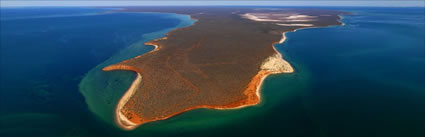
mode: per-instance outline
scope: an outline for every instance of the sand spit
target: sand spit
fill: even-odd
[[[120,127],[127,130],[131,130],[137,127],[139,125],[129,120],[121,111],[121,110],[124,106],[129,100],[133,95],[137,89],[140,85],[142,81],[142,77],[140,73],[137,73],[137,77],[136,78],[133,82],[130,87],[121,98],[118,103],[116,109],[115,114],[116,112],[116,121]]]
[[[129,88],[120,99],[116,107],[115,114],[115,118],[116,122],[119,126],[120,127],[125,130],[130,130],[134,129],[140,125],[141,124],[135,123],[133,122],[126,117],[121,110],[134,94],[139,87],[142,82],[142,75],[140,74],[140,70],[134,67],[126,65],[122,65],[118,64],[119,65],[113,65],[103,68],[103,71],[124,70],[133,71],[137,73],[137,76],[135,80],[134,80]],[[159,50],[159,46],[156,43],[152,42],[146,42],[145,45],[154,46],[155,48],[151,51],[147,53],[150,53],[155,52]],[[152,41],[155,41],[163,39],[167,39],[167,37],[165,37]],[[139,58],[143,55],[138,55],[140,56],[138,56],[134,58]]]
[[[115,119],[117,123],[122,129],[127,130],[132,130],[139,126],[141,124],[135,123],[133,122],[126,117],[121,110],[134,94],[139,87],[142,82],[142,75],[140,74],[140,70],[134,67],[125,65],[113,65],[103,68],[103,71],[121,70],[125,70],[137,72],[137,76],[135,80],[134,80],[129,88],[124,94],[119,101],[116,107],[115,114]],[[154,46],[155,48],[151,51],[147,52],[150,53],[155,52],[159,50],[160,47],[155,43],[153,42],[146,42],[145,45]],[[154,41],[163,40],[168,38],[164,37],[159,39],[153,40]],[[134,58],[139,58],[143,55],[138,55],[140,56],[138,56]]]

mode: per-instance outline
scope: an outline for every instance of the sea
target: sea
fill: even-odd
[[[102,72],[103,67],[134,57],[153,50],[154,46],[144,45],[145,42],[162,37],[171,30],[189,26],[196,22],[187,15],[168,13],[116,13],[117,8],[61,7],[25,7],[21,8],[0,8],[1,85],[0,96],[0,137],[7,137],[151,137],[201,137],[234,136],[326,137],[425,137],[425,8],[341,7],[295,7],[299,8],[318,8],[343,11],[350,13],[342,15],[344,26],[331,26],[323,28],[308,28],[286,33],[285,43],[273,45],[294,67],[296,73],[272,75],[266,78],[261,89],[262,98],[259,105],[233,110],[196,109],[165,120],[145,124],[132,131],[121,130],[114,122],[114,111],[117,102],[135,78],[134,72],[122,71]]]

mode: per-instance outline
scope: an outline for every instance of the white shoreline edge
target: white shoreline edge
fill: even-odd
[[[137,73],[137,77],[136,78],[132,83],[130,87],[121,98],[118,103],[115,111],[116,117],[116,121],[120,127],[126,130],[131,130],[137,127],[139,125],[133,122],[132,122],[120,111],[132,96],[135,92],[136,90],[139,86],[142,80],[142,77],[140,73]]]
[[[291,68],[289,69],[291,70],[286,72],[282,71],[271,71],[270,74],[268,74],[262,77],[258,86],[257,85],[256,93],[259,98],[260,98],[259,103],[262,101],[261,98],[261,93],[260,95],[262,84],[263,86],[264,81],[268,76],[272,74],[287,73],[294,73],[295,70],[294,69],[290,63],[284,59],[282,55],[275,47],[276,44],[273,44],[272,47],[275,52],[276,52],[277,56],[278,57],[282,60],[287,63],[288,66],[285,67]],[[283,32],[282,35],[282,37],[278,44],[281,44],[285,42],[287,38],[286,39],[286,35],[285,33],[287,32]]]

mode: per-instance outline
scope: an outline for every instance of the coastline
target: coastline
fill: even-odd
[[[272,47],[274,51],[275,51],[278,58],[287,63],[287,64],[284,65],[288,68],[288,71],[266,71],[264,76],[262,76],[260,81],[256,89],[256,95],[258,96],[259,100],[257,104],[261,102],[261,88],[263,84],[265,79],[270,75],[272,74],[287,73],[294,73],[295,71],[291,64],[283,58],[282,54],[278,51],[277,51],[275,47],[274,47],[276,44],[272,44]],[[287,39],[285,33],[287,32],[283,32],[282,34],[282,38],[277,44],[281,44],[285,42],[286,40]],[[265,70],[262,70],[258,73],[262,73],[260,72]]]
[[[115,120],[118,126],[125,130],[132,130],[138,127],[140,124],[135,123],[130,120],[123,114],[121,110],[124,106],[134,94],[137,88],[139,88],[142,81],[142,76],[139,70],[130,66],[125,66],[119,65],[121,66],[110,66],[103,68],[103,71],[119,70],[123,70],[134,71],[137,75],[136,79],[133,81],[129,88],[120,99],[116,107],[115,112]],[[152,53],[159,50],[159,45],[154,43],[155,42],[148,41],[150,42],[143,43],[147,46],[154,46],[154,49],[146,53],[144,53],[146,54],[151,53]],[[153,40],[152,41],[162,40],[163,39],[167,39],[167,36],[164,36],[164,37]],[[144,54],[140,55],[135,57],[135,58],[139,58],[140,57]]]
[[[105,67],[102,71],[123,70],[127,70],[136,72],[140,77],[136,78],[133,82],[130,87],[121,98],[116,108],[116,120],[118,125],[123,129],[127,130],[131,130],[145,123],[161,120],[167,119],[176,115],[195,109],[202,108],[222,110],[231,109],[237,109],[255,105],[259,104],[261,101],[261,88],[265,79],[271,74],[288,73],[293,73],[294,70],[290,63],[283,59],[282,53],[278,52],[274,46],[277,44],[285,43],[286,39],[285,32],[294,32],[299,29],[314,28],[327,27],[332,25],[327,26],[303,27],[296,29],[288,31],[283,32],[280,40],[272,43],[271,45],[274,52],[275,53],[265,59],[259,67],[260,68],[256,75],[252,77],[248,84],[243,93],[246,97],[246,99],[239,100],[228,104],[220,105],[197,105],[188,107],[165,116],[159,117],[152,119],[143,119],[134,112],[122,112],[123,107],[133,95],[136,89],[140,87],[142,81],[141,78],[141,71],[137,68],[123,64],[117,64]],[[145,43],[146,46],[153,46],[156,48],[148,52],[148,53],[152,53],[158,51],[161,47],[158,41],[163,39],[167,39],[170,33],[180,29],[186,29],[187,27],[182,28],[177,28],[170,31],[164,37],[150,41]],[[123,114],[126,113],[129,115],[130,119],[129,119]],[[147,53],[135,57],[135,58],[139,58]],[[191,19],[194,19],[192,15],[186,14],[190,16]],[[343,23],[335,25],[344,25]],[[192,27],[196,22],[191,25]]]
[[[133,129],[137,127],[137,124],[133,122],[128,119],[124,115],[121,111],[122,107],[127,103],[129,99],[135,92],[137,88],[140,84],[142,80],[142,77],[140,73],[137,73],[137,77],[136,78],[133,82],[130,87],[124,94],[119,101],[116,107],[115,114],[116,112],[115,118],[118,125],[124,129],[129,130]]]
[[[264,81],[268,76],[272,74],[287,73],[293,73],[294,71],[291,65],[287,61],[283,59],[282,54],[275,49],[275,44],[279,44],[284,43],[286,39],[285,32],[282,32],[282,37],[279,41],[274,43],[271,45],[275,53],[263,62],[263,64],[266,64],[269,58],[273,58],[282,61],[287,64],[280,64],[286,68],[287,68],[287,71],[281,71],[286,69],[280,68],[276,69],[270,68],[267,70],[262,68],[251,80],[247,89],[243,92],[248,96],[246,100],[242,100],[242,102],[236,102],[233,104],[222,106],[213,106],[205,105],[195,106],[187,109],[183,111],[169,116],[162,119],[152,120],[154,121],[167,119],[171,117],[194,109],[203,108],[221,110],[225,110],[238,109],[259,104],[261,101],[261,87]],[[120,99],[118,103],[116,108],[115,113],[116,122],[118,126],[125,130],[132,130],[136,128],[144,123],[152,121],[146,121],[142,123],[135,123],[130,120],[122,113],[121,109],[128,101],[132,97],[142,81],[142,76],[137,69],[129,66],[116,66],[112,65],[104,68],[103,71],[120,70],[124,70],[133,71],[137,73],[136,79],[134,80],[129,88]],[[160,46],[153,41],[164,39],[168,39],[166,35],[165,37],[150,41],[145,43],[145,45],[156,47],[152,50],[147,53],[151,53],[159,50]],[[136,59],[142,55],[135,57]],[[253,95],[252,91],[256,91]]]
[[[137,88],[139,88],[142,81],[142,76],[139,69],[136,68],[131,66],[125,65],[111,65],[103,68],[102,70],[105,71],[122,70],[135,72],[137,74],[136,78],[132,83],[129,88],[125,91],[124,95],[120,98],[116,106],[115,111],[115,121],[118,126],[122,129],[127,130],[132,130],[136,128],[145,122],[141,123],[136,123],[132,121],[125,116],[121,110],[124,106],[134,94]],[[184,27],[179,28],[179,26],[183,26],[180,23],[177,27],[168,31],[165,35],[165,36],[152,40],[144,43],[145,46],[154,46],[154,49],[146,53],[139,55],[133,58],[139,58],[144,55],[146,54],[155,52],[159,50],[160,48],[159,44],[155,43],[157,41],[161,40],[165,40],[168,38],[168,34],[179,29],[181,29],[194,25],[197,21],[197,19],[193,18],[191,15],[188,15],[192,21],[193,19],[194,21],[191,25]],[[146,12],[149,13],[163,13],[161,12]],[[172,14],[181,15],[185,15],[187,14],[180,14],[174,13]],[[168,116],[167,118],[164,119],[168,119]],[[158,119],[161,120],[163,119]],[[150,121],[145,121],[148,122]]]

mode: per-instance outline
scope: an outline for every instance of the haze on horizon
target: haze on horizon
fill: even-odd
[[[389,7],[425,7],[425,1],[421,0],[407,0],[403,1],[397,0],[335,0],[301,0],[297,1],[293,0],[269,0],[265,1],[251,0],[191,0],[187,1],[171,0],[158,0],[154,1],[150,0],[126,0],[122,1],[112,0],[84,0],[86,1],[78,0],[50,0],[46,1],[34,0],[0,0],[0,7],[26,7],[53,6],[228,6],[232,5],[245,6],[366,6]]]

